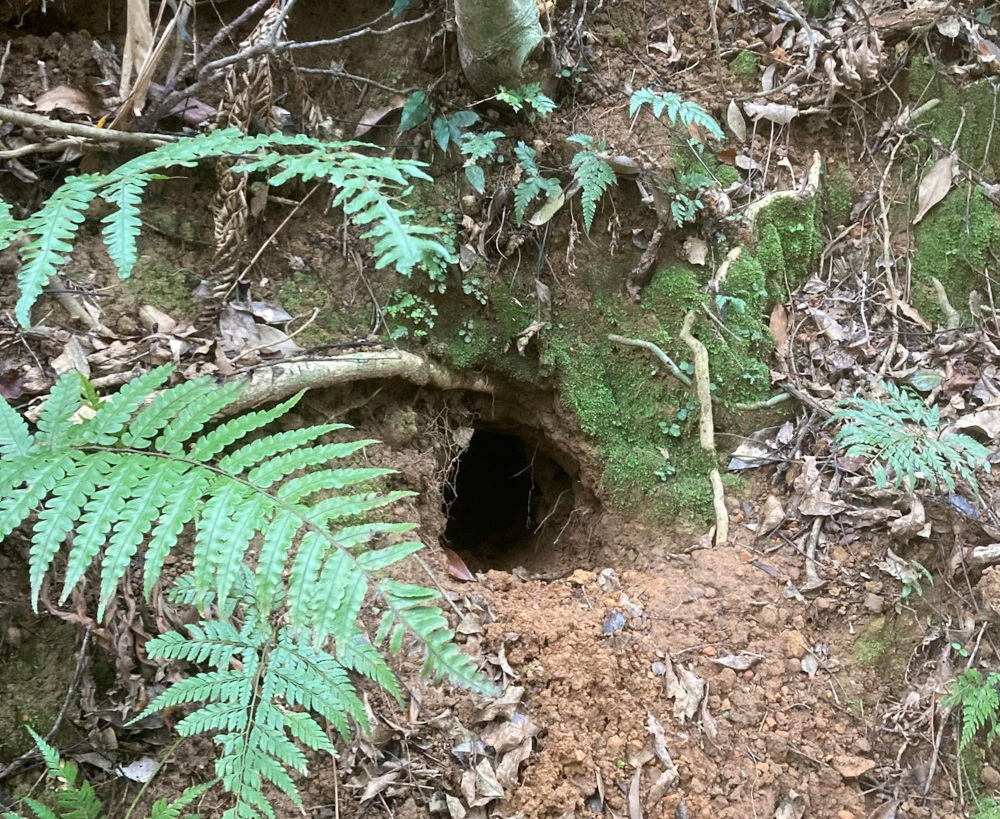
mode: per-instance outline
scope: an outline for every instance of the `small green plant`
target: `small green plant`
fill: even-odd
[[[28,731],[35,741],[44,761],[48,776],[60,785],[54,796],[55,809],[41,800],[27,797],[22,801],[31,811],[36,819],[96,819],[102,815],[104,808],[89,782],[81,778],[76,762],[60,760],[59,752],[28,726]],[[177,800],[171,803],[164,799],[157,800],[152,807],[149,819],[197,819],[202,815],[183,812],[216,783],[209,782],[185,789]],[[12,812],[3,812],[2,819],[26,819],[22,815]]]
[[[681,437],[682,431],[681,425],[686,422],[692,413],[696,412],[697,406],[693,400],[688,400],[684,406],[679,409],[675,415],[673,420],[669,422],[665,420],[659,422],[659,427],[662,433],[671,437],[677,438]]]
[[[689,222],[693,222],[704,207],[700,197],[700,189],[712,187],[716,181],[704,174],[695,172],[690,172],[682,175],[678,178],[675,184],[666,186],[663,191],[671,197],[670,204],[671,218],[677,227],[682,227]]]
[[[562,189],[558,179],[542,177],[537,164],[537,155],[535,150],[522,141],[514,148],[514,153],[522,173],[522,177],[514,191],[515,218],[516,224],[520,225],[528,207],[538,196],[543,194],[550,200],[559,194]]]
[[[463,323],[458,332],[459,337],[462,339],[464,343],[469,344],[474,340],[474,334],[475,324],[474,320],[470,319]]]
[[[599,155],[606,147],[604,142],[596,143],[592,136],[585,134],[573,134],[567,140],[581,146],[571,161],[570,166],[575,172],[574,180],[580,187],[585,229],[589,233],[595,216],[597,203],[610,186],[618,183],[615,172],[605,159]]]
[[[489,304],[489,296],[485,289],[484,281],[476,275],[463,275],[461,283],[462,290],[465,295],[470,295],[483,306]]]
[[[959,707],[961,714],[961,731],[958,744],[960,753],[982,729],[986,728],[986,746],[990,745],[1000,733],[998,714],[1000,710],[1000,672],[991,672],[985,677],[977,668],[968,668],[952,681],[949,692],[941,701],[947,707]]]
[[[976,800],[974,809],[974,813],[972,813],[970,819],[1000,819],[1000,802],[991,797]]]
[[[20,295],[14,312],[22,326],[30,324],[30,310],[46,285],[72,251],[87,209],[94,198],[100,195],[114,210],[103,219],[103,238],[121,279],[129,277],[138,258],[137,239],[142,229],[141,198],[149,182],[162,176],[161,171],[173,167],[193,167],[201,160],[223,156],[238,156],[246,159],[234,168],[234,173],[268,173],[270,186],[279,186],[294,178],[325,180],[336,190],[332,206],[341,207],[351,221],[368,229],[363,237],[372,241],[377,269],[391,265],[404,276],[430,259],[449,264],[457,260],[452,249],[439,240],[440,229],[414,223],[412,210],[401,207],[396,200],[417,179],[432,181],[423,163],[361,153],[371,147],[357,142],[325,142],[302,135],[266,134],[246,136],[237,129],[225,129],[164,145],[127,162],[107,174],[83,174],[68,178],[37,211],[22,221],[12,217],[10,205],[0,199],[0,250],[7,248],[22,230],[30,241],[19,250],[22,264],[18,277]]]
[[[385,308],[386,315],[400,322],[390,330],[391,339],[397,340],[411,336],[418,339],[425,338],[434,326],[438,311],[435,305],[418,294],[402,290],[396,290]]]
[[[900,578],[902,583],[901,598],[905,600],[915,593],[918,596],[922,596],[923,590],[920,580],[921,576],[929,585],[933,586],[934,581],[933,576],[927,568],[919,562],[915,560],[910,560],[906,561],[911,568],[905,571]]]
[[[467,179],[478,193],[483,193],[485,189],[485,173],[479,163],[484,160],[492,162],[498,151],[497,141],[505,136],[501,131],[488,131],[483,133],[466,133],[462,135],[461,152],[465,157],[464,168]]]
[[[630,99],[629,116],[634,118],[644,105],[648,105],[658,120],[665,112],[671,123],[686,126],[694,125],[702,128],[717,139],[724,139],[724,133],[714,118],[702,107],[696,103],[684,100],[678,95],[672,92],[659,93],[647,88],[634,91]]]
[[[535,112],[544,117],[556,109],[555,102],[541,91],[540,83],[535,82],[513,90],[500,86],[500,90],[495,98],[510,105],[515,112],[519,112],[526,106],[532,108]]]
[[[181,733],[211,732],[222,750],[215,771],[236,802],[224,819],[274,819],[275,814],[262,789],[268,781],[302,806],[289,770],[305,772],[305,756],[298,746],[330,751],[330,744],[316,717],[329,721],[344,735],[351,720],[364,728],[365,715],[350,672],[398,697],[399,687],[379,645],[398,652],[409,633],[423,646],[426,676],[482,689],[473,661],[455,645],[434,591],[380,577],[379,573],[419,550],[422,544],[401,538],[414,524],[370,521],[372,513],[414,493],[364,489],[393,471],[338,464],[376,441],[319,442],[347,426],[332,423],[260,435],[295,406],[302,393],[272,408],[244,414],[204,431],[242,393],[242,383],[220,385],[208,376],[164,389],[174,370],[164,365],[129,382],[110,399],[99,399],[77,374],[63,375],[52,388],[33,432],[5,400],[0,405],[0,542],[30,516],[34,517],[28,571],[36,610],[41,586],[58,552],[67,541],[62,603],[96,562],[99,567],[97,620],[101,620],[126,572],[141,573],[147,599],[184,530],[193,537],[192,574],[176,582],[179,598],[198,607],[204,619],[183,633],[166,634],[149,643],[149,654],[216,666],[170,688],[149,710],[181,703],[208,702],[179,723]],[[374,641],[369,641],[358,618],[369,594],[385,611]]]
[[[450,145],[461,146],[463,135],[467,129],[479,121],[479,116],[473,111],[464,109],[456,112],[449,117],[439,116],[434,119],[431,128],[435,140],[442,151],[447,152]]]
[[[942,430],[938,407],[926,407],[919,399],[890,382],[885,382],[885,396],[877,400],[857,398],[845,402],[826,423],[843,423],[835,437],[849,457],[867,458],[877,485],[881,488],[891,484],[897,488],[906,484],[913,491],[921,480],[929,483],[933,488],[942,483],[952,492],[955,488],[955,474],[961,475],[978,495],[979,491],[974,472],[981,466],[986,472],[990,471],[989,450],[973,438],[953,431]]]

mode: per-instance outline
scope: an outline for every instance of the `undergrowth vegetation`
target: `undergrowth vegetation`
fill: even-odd
[[[68,177],[40,208],[22,221],[14,218],[9,204],[0,199],[0,251],[10,245],[22,230],[30,240],[19,249],[22,264],[18,277],[20,293],[15,313],[22,326],[30,325],[30,310],[48,282],[72,252],[89,204],[99,195],[114,209],[102,221],[104,242],[121,278],[129,277],[138,258],[137,239],[143,226],[140,210],[142,195],[149,183],[171,167],[192,167],[202,160],[224,156],[243,157],[234,173],[267,172],[270,185],[277,186],[296,178],[306,181],[322,179],[334,188],[333,206],[342,208],[346,217],[366,230],[363,237],[372,241],[377,269],[391,265],[401,274],[409,275],[419,264],[456,261],[452,250],[440,241],[441,228],[419,224],[412,219],[413,211],[401,206],[395,199],[416,179],[430,180],[423,163],[361,153],[364,143],[324,141],[301,135],[267,134],[248,136],[235,129],[224,129],[163,145],[125,163],[106,174],[90,173]]]
[[[98,621],[142,546],[143,591],[148,598],[185,531],[194,531],[193,571],[176,582],[173,597],[198,608],[204,618],[186,631],[162,635],[147,645],[150,656],[213,666],[170,688],[146,710],[202,702],[177,725],[183,735],[210,733],[221,749],[216,772],[236,802],[225,815],[231,819],[275,816],[263,786],[268,782],[301,804],[290,771],[305,772],[306,758],[301,748],[333,751],[318,717],[327,720],[346,738],[354,725],[366,727],[366,712],[356,692],[356,679],[367,679],[398,700],[402,691],[378,646],[396,654],[410,635],[423,647],[425,675],[473,688],[485,688],[470,658],[456,647],[434,591],[379,575],[423,546],[404,537],[414,524],[371,521],[371,514],[413,493],[364,489],[390,475],[392,470],[336,464],[377,442],[370,440],[327,440],[348,427],[333,423],[267,434],[267,427],[293,409],[301,394],[271,409],[244,414],[204,431],[242,392],[240,383],[219,386],[206,377],[164,389],[173,369],[165,365],[135,379],[110,398],[100,399],[82,376],[68,373],[54,384],[33,432],[5,400],[0,402],[0,540],[34,514],[30,554],[31,595],[34,607],[58,552],[68,542],[62,602],[95,564],[99,568]],[[384,613],[377,633],[371,641],[358,620],[368,594],[375,595]]]

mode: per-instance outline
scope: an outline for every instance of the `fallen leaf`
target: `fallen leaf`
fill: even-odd
[[[684,258],[692,265],[705,266],[709,249],[706,240],[696,237],[688,237],[683,241],[682,248]]]
[[[731,99],[727,109],[727,124],[732,132],[740,142],[745,142],[747,137],[747,130],[744,118],[735,99]]]
[[[873,770],[876,766],[875,761],[862,757],[851,755],[838,755],[833,758],[832,763],[835,770],[845,779],[855,779]]]
[[[770,332],[774,341],[776,350],[779,356],[783,359],[785,358],[788,350],[788,314],[783,304],[778,302],[772,310],[769,321]]]
[[[101,117],[102,111],[90,94],[80,89],[64,85],[58,85],[41,94],[35,101],[36,110],[42,112],[50,112],[58,109],[68,111],[74,114],[85,115],[95,119]]]
[[[949,153],[938,160],[922,179],[918,191],[918,211],[911,224],[918,224],[930,209],[944,198],[952,187],[956,162],[956,154]]]
[[[20,369],[11,365],[6,361],[0,361],[0,397],[9,400],[15,400],[21,397],[23,393],[24,378]]]
[[[537,210],[528,220],[530,224],[537,227],[544,225],[554,217],[565,204],[565,196],[563,191],[559,191]]]
[[[371,108],[367,110],[361,119],[354,133],[354,138],[357,138],[367,133],[377,124],[389,114],[403,107],[407,98],[402,95],[394,95],[390,100],[388,104],[375,108]]]
[[[744,671],[749,669],[754,665],[764,659],[763,655],[755,654],[745,651],[735,655],[729,654],[724,656],[710,659],[710,661],[728,668],[739,671]]]
[[[454,551],[446,547],[442,547],[447,559],[447,570],[449,575],[456,579],[469,582],[475,581],[475,577],[468,568],[462,558]]]
[[[786,125],[799,114],[799,110],[794,106],[775,103],[760,103],[746,102],[743,109],[749,117],[756,121],[763,119],[779,125]]]

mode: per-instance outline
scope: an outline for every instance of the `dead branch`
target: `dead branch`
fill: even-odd
[[[119,131],[98,128],[78,123],[70,123],[52,119],[48,117],[0,106],[0,122],[9,122],[24,128],[32,128],[67,137],[83,138],[92,142],[109,143],[121,143],[154,148],[167,143],[174,142],[178,139],[172,135]]]
[[[167,95],[158,102],[153,111],[143,122],[155,122],[166,111],[171,110],[184,100],[201,92],[204,87],[220,79],[226,67],[264,55],[275,56],[304,49],[333,46],[367,35],[383,36],[431,19],[438,11],[432,10],[419,17],[406,21],[402,21],[383,29],[373,27],[392,12],[383,13],[369,24],[355,31],[330,39],[302,42],[283,41],[279,42],[269,39],[240,50],[235,54],[202,64],[196,72],[199,79],[185,88],[176,90],[177,83],[181,79],[192,75],[192,71],[183,70],[169,87]]]

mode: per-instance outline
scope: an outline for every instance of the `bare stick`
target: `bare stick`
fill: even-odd
[[[122,143],[147,147],[157,147],[163,144],[177,141],[177,137],[160,134],[118,131],[103,129],[77,123],[70,123],[51,119],[47,117],[0,106],[0,122],[10,122],[21,127],[37,129],[67,137],[75,137],[103,143]]]

